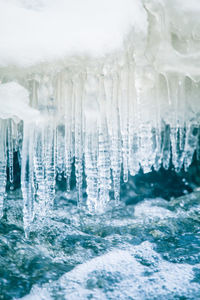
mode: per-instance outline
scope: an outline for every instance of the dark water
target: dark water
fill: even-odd
[[[0,299],[45,299],[170,299],[200,299],[200,192],[197,188],[191,193],[172,199],[168,201],[160,197],[148,198],[144,191],[144,185],[140,181],[142,177],[138,177],[137,189],[143,186],[143,197],[134,194],[134,182],[122,187],[122,196],[123,202],[116,208],[112,202],[103,215],[90,215],[84,208],[80,210],[75,204],[74,193],[67,195],[63,192],[58,192],[54,210],[51,215],[42,220],[36,219],[31,228],[30,236],[27,240],[24,235],[22,220],[22,204],[21,193],[19,189],[8,193],[4,216],[0,224]],[[144,182],[148,182],[147,177]]]

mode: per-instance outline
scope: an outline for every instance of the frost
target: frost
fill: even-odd
[[[1,64],[0,75],[2,82],[0,86],[1,119],[0,164],[0,205],[2,211],[6,179],[6,164],[9,168],[9,180],[12,185],[13,178],[13,146],[21,155],[21,183],[24,201],[24,224],[27,229],[36,214],[43,216],[51,212],[54,200],[56,176],[59,181],[64,177],[67,183],[67,193],[70,189],[70,180],[73,162],[75,166],[77,200],[80,206],[83,202],[83,182],[86,174],[87,205],[90,211],[102,211],[109,201],[111,189],[117,203],[120,197],[120,178],[123,171],[123,180],[127,182],[129,174],[135,176],[141,167],[145,173],[158,169],[163,165],[167,170],[171,158],[175,169],[179,171],[183,167],[187,170],[192,161],[195,150],[199,160],[200,146],[200,107],[199,103],[200,89],[199,53],[200,47],[198,13],[200,9],[197,1],[192,1],[190,6],[184,1],[182,7],[178,6],[180,1],[163,1],[146,0],[137,2],[135,11],[128,0],[129,14],[125,9],[119,21],[119,9],[125,6],[120,1],[116,1],[114,18],[108,13],[105,24],[101,15],[106,12],[103,2],[92,31],[87,31],[91,24],[86,22],[82,31],[88,33],[89,37],[83,41],[76,31],[69,36],[70,44],[64,38],[60,25],[66,25],[60,21],[51,23],[52,40],[40,41],[47,34],[45,26],[40,32],[38,18],[52,17],[54,5],[46,10],[45,5],[39,10],[25,5],[26,1],[0,2],[2,7],[8,5],[19,14],[23,11],[23,16],[30,16],[30,22],[37,22],[36,27],[28,38],[26,45],[20,42],[26,37],[20,37],[18,43],[23,51],[13,51],[10,36],[2,45],[0,55]],[[120,26],[119,40],[109,38],[118,32]],[[101,48],[104,44],[112,45],[112,41],[115,48]],[[103,44],[98,48],[96,42],[99,37]],[[69,3],[61,1],[61,7],[66,8]],[[75,24],[81,28],[75,13]],[[105,32],[105,39],[101,40],[101,32]],[[56,19],[60,13],[57,8],[55,12]],[[84,6],[83,13],[85,19],[87,10]],[[141,18],[136,17],[136,12],[141,12]],[[63,45],[55,36],[62,37]],[[18,123],[18,119],[23,120],[23,126]],[[40,37],[34,37],[35,29]],[[75,37],[80,43],[73,42]],[[133,14],[133,23],[129,23]],[[93,5],[90,12],[95,12]],[[120,22],[127,18],[127,23]],[[4,47],[9,47],[8,54]],[[42,58],[48,53],[44,61]],[[2,27],[0,37],[2,38]]]

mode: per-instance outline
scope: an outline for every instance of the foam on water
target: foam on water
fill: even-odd
[[[174,299],[178,297],[185,297],[188,299],[194,299],[194,294],[198,295],[199,289],[199,284],[191,281],[194,277],[193,268],[190,264],[175,264],[163,260],[159,254],[153,250],[154,245],[148,242],[142,242],[139,246],[121,245],[122,250],[114,249],[106,254],[91,260],[77,267],[68,273],[64,275],[57,281],[46,285],[42,288],[35,286],[29,295],[23,298],[28,300],[35,299],[55,299],[55,297],[61,297],[64,299],[129,299],[167,299]]]
[[[56,208],[51,215],[44,218],[37,218],[31,226],[28,240],[24,238],[21,212],[22,206],[20,193],[8,192],[7,206],[4,218],[0,221],[0,229],[1,233],[0,240],[0,280],[1,294],[7,299],[59,299],[88,299],[92,298],[97,299],[167,299],[178,299],[182,297],[188,299],[198,299],[200,286],[199,275],[200,266],[199,207],[199,192],[194,192],[168,202],[161,198],[150,200],[146,199],[135,205],[127,205],[123,203],[101,215],[91,215],[80,209],[63,194],[60,194]]]

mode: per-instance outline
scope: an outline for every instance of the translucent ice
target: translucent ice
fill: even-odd
[[[65,178],[67,183],[67,192],[70,188],[70,178],[74,161],[78,204],[83,202],[83,182],[86,175],[87,204],[90,210],[102,210],[108,202],[112,189],[116,202],[119,202],[121,173],[123,172],[123,180],[127,182],[129,174],[134,175],[142,168],[145,173],[154,169],[158,171],[162,164],[167,170],[171,159],[176,171],[190,166],[195,152],[199,160],[200,146],[200,106],[199,102],[200,90],[200,27],[199,19],[200,7],[197,1],[177,1],[159,0],[127,1],[127,7],[123,1],[111,1],[112,7],[108,7],[105,1],[98,2],[99,10],[95,9],[91,1],[86,1],[87,5],[83,7],[78,0],[70,7],[70,1],[62,1],[55,5],[52,1],[49,8],[44,0],[40,10],[38,5],[27,7],[26,1],[0,1],[1,8],[8,9],[6,17],[23,15],[19,25],[23,28],[29,16],[28,28],[30,35],[24,36],[24,31],[19,29],[17,42],[7,34],[15,28],[0,29],[0,39],[3,43],[0,52],[0,77],[3,82],[0,86],[1,119],[0,164],[0,196],[3,200],[6,181],[6,163],[9,168],[9,179],[12,183],[13,162],[12,151],[14,144],[21,155],[21,179],[24,202],[24,223],[27,228],[36,214],[45,215],[52,210],[55,191],[55,180]],[[73,23],[62,23],[67,6],[74,17]],[[83,23],[78,21],[76,5],[80,5],[83,10]],[[88,14],[92,14],[92,23],[96,19],[93,26],[87,19]],[[49,28],[47,23],[52,20],[52,16],[56,17]],[[23,121],[23,126],[18,124],[19,119]],[[48,20],[44,27],[38,27]],[[84,35],[80,34],[83,25]],[[47,32],[52,34],[50,40]]]

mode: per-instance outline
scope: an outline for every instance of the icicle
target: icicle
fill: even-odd
[[[176,171],[180,171],[183,161],[182,153],[183,149],[180,148],[180,144],[182,146],[184,136],[182,134],[182,130],[184,129],[180,129],[180,121],[182,126],[183,126],[183,122],[181,122],[181,117],[182,117],[180,113],[181,106],[180,98],[181,96],[183,98],[183,94],[182,90],[184,85],[184,78],[179,75],[180,76],[172,74],[166,76],[167,81],[168,91],[169,102],[171,106],[172,111],[171,114],[171,128],[170,135],[172,150],[172,160],[174,167]]]
[[[163,162],[163,166],[166,170],[167,169],[169,168],[171,153],[170,145],[171,147],[170,140],[170,127],[169,125],[165,125],[163,133],[163,143],[162,150],[163,154],[162,155],[163,159],[162,164]]]
[[[86,139],[86,143],[85,148],[86,146],[85,155],[85,171],[87,178],[87,190],[86,188],[87,196],[87,204],[89,208],[90,211],[94,211],[98,205],[98,179],[97,158],[97,151],[96,144],[97,144],[96,140],[97,138],[95,134],[87,134]]]
[[[77,198],[78,204],[82,204],[82,191],[83,169],[83,138],[82,125],[83,121],[82,116],[83,108],[83,104],[84,82],[84,76],[85,75],[81,74],[74,78],[73,86],[74,88],[73,98],[74,96],[75,108],[75,162],[76,176]]]
[[[85,173],[87,177],[87,190],[86,188],[87,196],[87,204],[90,211],[94,211],[97,209],[98,205],[98,170],[97,166],[98,140],[98,136],[94,133],[89,131],[89,129],[88,128],[85,139]]]
[[[106,117],[105,108],[106,102],[105,96],[104,81],[103,76],[100,76],[99,81],[99,95],[98,100],[100,108],[99,131],[99,138],[98,165],[97,163],[98,169],[98,181],[99,195],[99,199],[97,209],[98,210],[100,211],[104,209],[106,205],[109,200],[109,193],[111,180],[110,179],[110,148]]]
[[[198,128],[199,128],[198,124],[194,124],[190,123],[186,125],[186,139],[184,153],[184,167],[186,171],[190,165],[191,164],[194,153],[195,149],[196,150],[198,142]]]
[[[35,189],[36,187],[35,194],[35,211],[38,215],[45,214],[44,206],[45,200],[47,196],[46,193],[45,175],[45,171],[44,158],[45,160],[44,151],[44,129],[40,126],[39,125],[35,128],[34,141],[34,154],[33,158],[34,166],[34,171]]]
[[[13,153],[18,150],[22,169],[21,183],[24,201],[24,225],[27,233],[34,218],[43,217],[53,209],[55,193],[55,178],[61,180],[65,176],[67,183],[67,192],[70,192],[70,179],[73,162],[75,162],[75,168],[77,195],[77,204],[83,204],[83,174],[85,170],[86,182],[87,204],[90,210],[102,210],[114,192],[115,201],[119,203],[121,170],[123,170],[123,178],[126,183],[129,174],[135,176],[142,167],[144,173],[150,172],[153,168],[157,171],[163,165],[164,169],[168,169],[171,161],[176,171],[180,170],[184,164],[186,170],[191,163],[195,149],[199,160],[199,100],[200,84],[196,73],[190,76],[183,72],[178,72],[169,66],[164,57],[165,66],[161,65],[162,59],[153,57],[154,48],[147,58],[139,50],[144,51],[144,38],[137,50],[133,47],[125,47],[124,52],[108,58],[81,61],[78,68],[73,59],[69,65],[49,70],[42,69],[39,75],[35,74],[35,68],[30,73],[28,77],[21,80],[30,91],[30,105],[40,111],[41,120],[31,120],[31,125],[27,122],[14,124],[19,121],[9,106],[9,113],[4,116],[7,120],[1,121],[0,162],[0,179],[1,183],[0,192],[0,209],[2,213],[6,181],[6,160],[11,189],[13,184]],[[152,38],[161,38],[163,32],[166,37],[166,43],[170,43],[170,35],[166,35],[164,27],[168,25],[168,16],[164,21],[159,17],[162,27]],[[159,6],[157,11],[153,4],[152,10],[154,16],[161,14],[165,15],[164,10]],[[178,56],[173,52],[169,59],[173,59]],[[156,17],[150,31],[157,24]],[[162,41],[161,45],[156,45],[162,48],[166,44]],[[146,44],[151,45],[151,38]]]
[[[184,158],[184,166],[185,170],[187,170],[191,163],[193,158],[194,152],[198,147],[198,143],[199,121],[199,99],[200,83],[193,80],[187,77],[185,82],[186,86],[186,91],[187,109],[188,109],[186,122],[185,125],[185,137]],[[191,98],[192,96],[192,100],[191,102]]]
[[[138,130],[136,134],[138,139],[138,148],[137,146],[138,151],[137,155],[138,157],[138,161],[143,169],[144,173],[150,172],[155,160],[156,153],[153,150],[153,131],[152,133],[153,126],[152,117],[149,110],[147,108],[153,105],[153,100],[151,104],[150,99],[152,100],[152,88],[150,80],[147,79],[146,70],[139,66],[135,73],[136,101]],[[145,79],[147,85],[144,90],[142,84]],[[151,114],[153,114],[152,110]]]
[[[135,65],[132,65],[130,78],[129,76],[130,83],[129,87],[130,87],[129,91],[131,91],[131,87],[133,88],[132,95],[131,99],[130,97],[131,103],[132,113],[133,113],[132,117],[133,119],[132,128],[130,128],[130,136],[129,140],[131,142],[129,143],[130,147],[130,174],[133,176],[137,174],[140,168],[140,159],[139,155],[140,149],[139,130],[141,122],[141,109],[140,105],[141,99],[141,90],[137,80],[137,71],[135,67]]]
[[[139,166],[137,154],[139,149],[138,148],[138,136],[136,135],[137,121],[137,113],[136,100],[135,79],[135,74],[134,65],[132,61],[131,63],[131,56],[129,59],[129,78],[128,76],[129,84],[128,83],[129,91],[129,96],[128,94],[129,102],[129,137],[128,135],[129,141],[129,156],[128,160],[130,175],[134,176],[138,173],[140,166]]]
[[[141,68],[135,68],[135,84],[136,98],[135,105],[135,120],[136,118],[135,127],[134,141],[133,148],[134,154],[136,161],[136,170],[137,168],[137,163],[138,165],[138,169],[140,168],[141,160],[140,156],[141,142],[141,133],[142,129],[141,127],[143,122],[142,121],[142,105],[141,107],[142,95],[141,76]]]
[[[185,77],[184,77],[179,80],[179,101],[178,108],[177,108],[179,113],[178,118],[179,127],[178,130],[178,140],[179,158],[179,168],[180,170],[183,164],[184,158],[185,139],[185,127],[187,106],[186,105],[186,100],[185,89],[186,91],[185,84]]]
[[[114,196],[116,203],[118,203],[120,198],[120,188],[121,166],[122,159],[121,146],[121,140],[120,127],[119,106],[119,77],[117,73],[115,76],[113,76],[112,84],[110,86],[106,87],[111,90],[111,107],[110,109],[112,113],[112,121],[111,142],[111,155],[110,155],[112,171],[112,176],[114,192]],[[108,99],[108,92],[106,98]],[[106,85],[106,81],[105,79],[105,83]]]
[[[155,91],[155,102],[156,118],[154,127],[153,132],[153,152],[154,150],[156,154],[155,157],[155,161],[153,165],[154,169],[154,170],[158,171],[160,169],[162,162],[162,134],[161,115],[161,109],[160,98],[161,98],[159,86],[160,80],[159,75],[156,76]]]
[[[48,214],[49,214],[52,209],[54,204],[55,192],[55,144],[56,146],[55,139],[55,130],[53,126],[53,124],[49,125],[47,125],[44,132],[44,148],[45,154],[44,152],[45,157],[44,161],[45,167],[45,184],[46,190],[45,192],[46,196],[44,206],[47,215]]]
[[[24,204],[23,215],[24,228],[26,236],[28,235],[31,223],[33,221],[35,213],[34,208],[35,189],[34,180],[34,164],[33,166],[34,161],[33,156],[34,134],[34,128],[33,124],[29,123],[24,123],[24,127],[22,152],[22,156],[21,177],[21,185],[23,197]]]
[[[124,182],[128,182],[128,167],[129,147],[129,100],[128,95],[129,97],[129,67],[128,62],[126,57],[125,65],[122,69],[121,71],[120,82],[119,81],[120,87],[120,99],[120,122],[121,126],[122,144],[123,165],[123,178]]]
[[[66,167],[66,161],[65,154],[66,156],[65,147],[65,122],[64,118],[66,117],[65,114],[66,110],[65,109],[66,105],[65,105],[66,97],[66,90],[65,85],[66,85],[64,73],[60,72],[57,76],[56,81],[54,94],[55,94],[56,107],[57,109],[56,113],[58,114],[59,118],[59,119],[56,130],[56,162],[55,162],[58,180],[60,181],[62,180],[62,176],[65,175]]]
[[[3,210],[4,202],[6,187],[6,163],[7,165],[6,156],[6,121],[0,119],[0,130],[1,134],[0,143],[0,219],[3,215]]]
[[[65,102],[65,174],[67,185],[67,192],[71,191],[70,190],[70,186],[71,168],[74,155],[74,149],[73,134],[72,130],[74,130],[74,127],[72,123],[73,121],[73,116],[72,118],[73,112],[73,107],[72,103],[73,99],[73,85],[72,81],[67,78],[65,84],[64,100]]]
[[[7,160],[8,162],[9,174],[10,190],[13,190],[14,186],[13,183],[14,185],[13,164],[13,154],[14,150],[13,141],[14,137],[13,130],[13,122],[10,118],[10,120],[8,120],[7,134],[8,156]]]
[[[33,168],[34,186],[34,190],[32,190],[34,201],[34,215],[36,214],[39,216],[43,217],[47,215],[53,207],[54,200],[55,194],[55,144],[56,146],[55,139],[55,131],[52,125],[42,124],[37,124],[34,130],[34,135],[33,142],[34,140],[33,157],[33,161],[34,163]]]
[[[140,130],[140,163],[144,173],[147,173],[151,171],[151,168],[155,160],[155,153],[153,153],[153,144],[152,129],[150,124],[146,124],[146,125],[142,127],[141,125]]]
[[[86,87],[84,101],[85,123],[85,172],[87,180],[87,186],[86,190],[87,194],[87,204],[90,211],[94,211],[98,206],[98,170],[97,166],[98,152],[98,129],[97,125],[98,121],[98,93],[97,95],[98,89],[98,79],[88,73],[86,83]]]
[[[60,180],[62,179],[62,175],[65,171],[65,135],[65,129],[64,125],[58,125],[56,129],[56,168],[57,170],[58,180]]]

